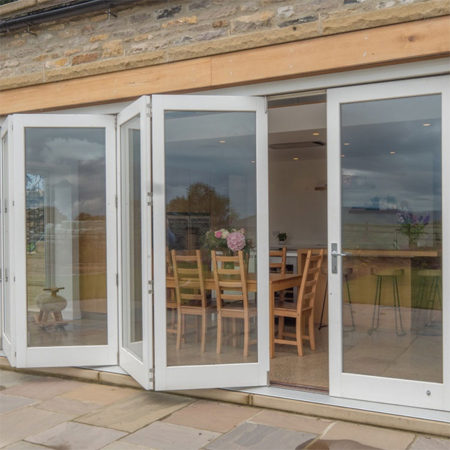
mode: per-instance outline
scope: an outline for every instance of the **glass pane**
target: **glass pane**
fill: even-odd
[[[139,115],[121,126],[122,182],[122,241],[123,287],[122,319],[123,323],[123,347],[127,349],[141,359],[143,354],[142,343],[142,288],[141,255],[141,182],[140,171],[141,167],[140,154],[140,126]]]
[[[28,346],[107,345],[106,225],[105,159],[105,130],[101,128],[25,128],[26,176],[26,246]]]
[[[442,201],[441,124],[441,95],[429,95],[404,98],[346,104],[341,106],[342,136],[341,148],[342,192],[342,247],[354,255],[344,258],[343,276],[343,359],[345,372],[423,381],[443,382],[442,305]]]
[[[167,111],[165,115],[165,150],[167,253],[167,360],[169,366],[253,362],[257,362],[256,329],[256,147],[256,114],[252,112],[197,112]],[[222,314],[218,314],[219,303],[213,273],[212,249],[219,255],[239,255],[239,249],[243,249],[242,258],[243,264],[231,261],[224,263],[225,269],[238,271],[223,276],[235,280],[234,288],[222,292]],[[191,256],[192,258],[178,261],[175,269],[172,257]],[[221,335],[221,349],[217,345],[218,335]],[[243,292],[244,285],[249,289],[248,293]],[[199,262],[195,252],[200,251]],[[217,330],[221,323],[222,333]]]
[[[10,216],[5,215],[5,209],[7,206],[8,181],[9,177],[8,170],[8,136],[6,133],[2,140],[2,166],[1,191],[2,199],[1,204],[2,210],[1,217],[2,235],[0,240],[2,241],[0,245],[2,246],[0,256],[2,267],[1,278],[2,276],[2,290],[1,294],[3,301],[3,329],[6,336],[11,337],[11,323],[10,325],[11,316],[9,290],[9,273],[9,269],[7,264],[7,258],[9,254],[9,221],[5,219]]]

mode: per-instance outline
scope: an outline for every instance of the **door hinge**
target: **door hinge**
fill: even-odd
[[[118,206],[118,197],[119,196],[115,195],[115,207],[117,210]]]
[[[147,118],[151,119],[151,106],[150,102],[146,104],[146,114]]]
[[[147,204],[148,206],[152,206],[153,204],[153,193],[151,192],[147,192]]]
[[[148,294],[153,294],[153,280],[148,280]]]
[[[8,211],[7,202],[5,199],[5,204],[4,211],[6,215]]]
[[[118,288],[119,284],[119,276],[117,272],[116,274],[116,278],[115,276],[116,280],[116,285]]]
[[[154,378],[154,369],[152,368],[150,369],[149,370],[149,381],[152,382],[153,382]]]

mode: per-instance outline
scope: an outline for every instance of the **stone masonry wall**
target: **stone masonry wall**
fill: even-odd
[[[208,0],[151,1],[147,0],[113,10],[115,17],[103,11],[52,21],[0,36],[0,90],[29,85],[174,61],[338,33],[450,14],[450,0],[230,0],[226,1]]]

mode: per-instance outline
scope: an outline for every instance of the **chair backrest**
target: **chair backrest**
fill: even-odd
[[[219,312],[224,305],[223,302],[242,302],[244,310],[248,310],[247,270],[243,251],[239,251],[237,256],[226,256],[218,255],[216,251],[212,250],[211,253],[217,303],[217,308]]]
[[[280,250],[271,250],[269,254],[270,259],[271,258],[277,258],[277,261],[271,261],[269,262],[269,266],[270,272],[277,272],[283,274],[287,273],[286,272],[286,259],[287,251],[286,247],[284,247]]]
[[[324,250],[307,250],[306,260],[303,269],[300,288],[298,293],[297,308],[298,312],[305,308],[314,308],[314,304],[318,281],[320,275],[322,263],[323,262]]]
[[[195,255],[177,254],[176,250],[171,250],[172,259],[172,263],[175,281],[175,286],[177,305],[179,307],[186,303],[192,306],[206,307],[207,303],[201,259],[201,254],[200,250],[195,250]]]

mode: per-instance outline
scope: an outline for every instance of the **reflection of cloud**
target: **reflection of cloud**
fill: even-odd
[[[106,210],[105,133],[104,129],[82,128],[34,128],[26,130],[26,168],[27,174],[43,176],[47,202],[56,202],[57,206],[63,210],[67,216],[74,219],[80,214],[85,214],[93,216],[103,216]],[[55,192],[50,197],[50,192]]]
[[[341,159],[343,179],[342,187],[343,203],[345,207],[364,207],[370,205],[373,197],[386,198],[395,196],[395,203],[389,202],[389,208],[401,207],[406,202],[412,210],[439,210],[441,206],[441,128],[439,120],[429,120],[425,117],[421,120],[407,121],[409,112],[405,111],[403,120],[393,123],[379,122],[375,124],[342,127],[342,142],[351,142],[350,146],[342,147],[346,157]],[[433,124],[429,127],[422,127],[424,120]]]

